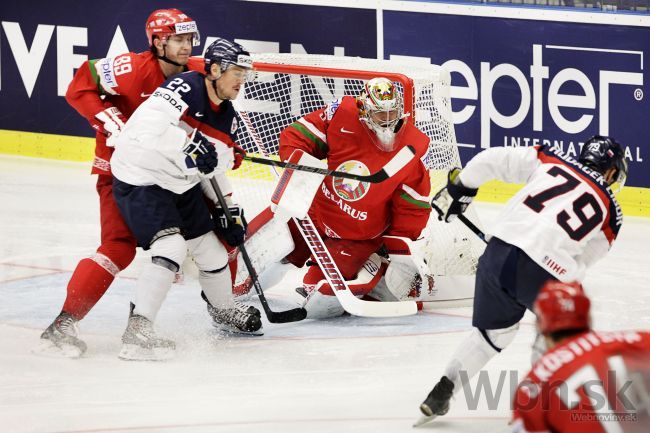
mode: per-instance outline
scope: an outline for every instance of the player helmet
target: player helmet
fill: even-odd
[[[583,146],[578,160],[583,164],[593,168],[602,173],[613,167],[616,168],[616,173],[614,178],[611,183],[618,183],[621,189],[624,184],[629,170],[622,146],[611,137],[596,135],[585,142]]]
[[[239,44],[222,38],[218,38],[208,46],[204,54],[205,64],[205,70],[209,75],[212,64],[218,64],[222,73],[226,71],[231,66],[237,66],[252,71],[253,67],[253,62],[249,53]],[[246,78],[248,79],[252,78],[250,73]]]
[[[146,31],[149,47],[153,46],[154,36],[160,39],[164,42],[170,36],[177,34],[193,34],[192,45],[196,46],[200,45],[200,36],[196,22],[180,10],[172,8],[173,9],[159,9],[151,13],[146,22]]]
[[[363,89],[357,100],[359,111],[360,120],[375,134],[379,142],[378,145],[383,151],[389,151],[393,150],[396,135],[402,125],[403,113],[403,101],[401,96],[393,82],[386,78],[378,77],[370,80],[365,84]]]
[[[537,317],[537,322],[540,333],[546,335],[557,331],[566,330],[573,330],[590,329],[590,323],[589,315],[590,309],[590,301],[586,296],[582,287],[579,283],[564,283],[554,280],[548,282],[542,287],[534,304],[534,311]]]

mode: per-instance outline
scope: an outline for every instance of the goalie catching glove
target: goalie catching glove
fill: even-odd
[[[199,172],[203,174],[211,174],[218,165],[218,158],[215,146],[202,134],[196,129],[191,136],[190,136],[186,145],[183,149],[183,153],[191,157],[194,161]]]
[[[468,188],[461,184],[459,177],[461,172],[461,168],[453,168],[448,175],[448,182],[446,186],[439,191],[432,200],[431,204],[432,208],[436,210],[440,221],[450,222],[465,211],[477,193],[478,189]]]
[[[247,224],[244,218],[244,210],[237,205],[232,205],[228,207],[233,220],[230,224],[223,208],[216,206],[213,212],[213,218],[215,222],[215,228],[219,236],[229,244],[234,247],[241,245],[244,241],[246,232]]]
[[[116,139],[127,121],[126,117],[121,112],[117,107],[110,107],[94,115],[94,118],[90,120],[92,127],[107,137],[106,144],[109,147],[114,147]]]

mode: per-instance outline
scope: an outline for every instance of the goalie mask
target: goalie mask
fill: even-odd
[[[180,10],[171,8],[173,9],[159,9],[151,13],[146,22],[146,34],[150,48],[154,45],[154,37],[161,39],[164,44],[169,36],[180,34],[193,34],[192,46],[200,46],[200,36],[196,22]]]
[[[596,135],[585,142],[583,146],[578,160],[583,164],[588,166],[604,174],[611,168],[615,168],[616,172],[609,183],[614,191],[618,191],[624,186],[627,176],[628,170],[628,166],[622,146],[611,137]]]
[[[393,82],[386,78],[380,77],[369,80],[365,85],[363,90],[357,100],[359,111],[360,120],[376,137],[375,143],[382,151],[393,151],[396,137],[404,121],[403,106],[403,100]]]

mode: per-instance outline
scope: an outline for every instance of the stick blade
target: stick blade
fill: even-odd
[[[426,424],[432,421],[437,417],[435,416],[436,415],[432,416],[421,415],[419,419],[413,424],[413,427],[416,428]]]
[[[373,183],[378,183],[382,182],[395,174],[408,164],[415,154],[415,150],[413,146],[407,145],[400,150],[382,169],[375,173],[368,176],[367,177],[366,181]]]
[[[280,312],[266,311],[268,319],[270,323],[286,323],[295,322],[303,320],[307,317],[307,311],[303,308],[296,308],[289,310]]]
[[[401,317],[417,314],[417,304],[413,301],[389,302],[382,302],[364,301],[357,298],[348,290],[337,290],[335,293],[343,308],[349,313],[356,316],[365,317]]]

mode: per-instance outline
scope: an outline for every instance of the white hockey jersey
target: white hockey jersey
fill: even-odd
[[[153,92],[152,96],[140,105],[129,119],[116,141],[116,148],[111,159],[112,174],[122,182],[138,186],[154,184],[178,194],[185,192],[205,178],[215,175],[224,194],[230,194],[232,190],[225,176],[226,170],[232,168],[234,161],[233,145],[237,128],[235,112],[230,101],[225,101],[216,110],[209,101],[203,75],[197,72],[185,72],[169,79]],[[219,163],[214,172],[207,176],[200,174],[192,158],[182,152],[194,128],[202,132],[216,147]]]
[[[498,147],[485,150],[474,157],[460,173],[460,182],[470,188],[477,188],[488,180],[496,179],[506,182],[527,184],[506,204],[491,235],[520,248],[537,263],[561,281],[580,281],[584,278],[586,269],[605,255],[614,241],[622,224],[622,213],[616,198],[600,173],[581,164],[558,149],[544,146],[511,148]]]

